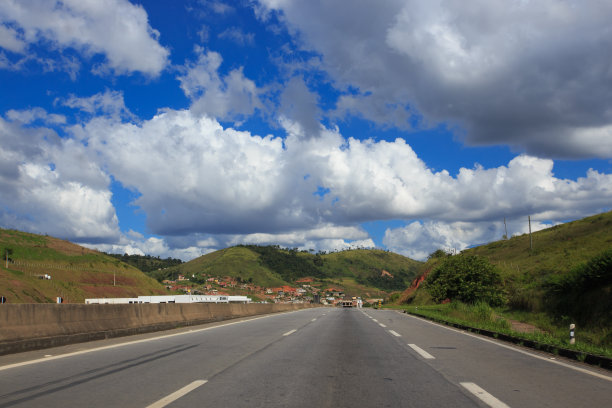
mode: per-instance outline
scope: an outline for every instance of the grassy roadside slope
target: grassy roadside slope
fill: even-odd
[[[11,261],[7,264],[4,258],[0,264],[0,295],[5,296],[10,303],[54,303],[57,296],[63,297],[65,302],[80,303],[86,298],[105,297],[129,297],[141,295],[166,294],[163,286],[137,269],[106,255],[57,238],[26,233],[20,231],[0,229],[0,255],[8,249]],[[51,280],[39,278],[44,274],[51,275]]]
[[[534,250],[530,250],[530,240],[527,234],[496,242],[463,251],[464,254],[483,256],[498,267],[508,289],[509,304],[512,308],[536,311],[542,310],[544,293],[542,287],[551,275],[564,275],[577,266],[587,262],[595,256],[612,247],[612,212],[607,212],[549,228],[532,234]]]
[[[578,316],[566,315],[558,312],[552,305],[548,285],[556,279],[571,276],[577,268],[588,263],[612,247],[612,212],[607,212],[533,233],[533,250],[530,249],[529,234],[491,243],[463,251],[462,255],[476,255],[486,258],[497,267],[503,280],[508,302],[505,307],[488,309],[486,321],[494,327],[505,319],[512,325],[516,322],[529,323],[545,336],[552,336],[558,344],[566,344],[569,323],[579,323]],[[603,284],[580,293],[579,298],[581,314],[590,316],[576,329],[581,343],[601,348],[609,355],[612,344],[612,325],[609,318],[611,312],[601,305],[610,304],[611,284]],[[459,313],[466,322],[480,323],[471,309],[479,311],[487,309],[480,305],[471,306],[453,304],[435,305],[426,289],[421,285],[418,289],[412,288],[404,292],[400,302],[414,307],[419,306],[420,311],[459,318]],[[433,257],[422,266],[421,274],[433,271],[442,259]]]

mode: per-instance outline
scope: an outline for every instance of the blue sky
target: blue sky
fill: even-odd
[[[114,0],[103,2],[28,0],[6,0],[0,7],[0,226],[61,237],[102,251],[178,257],[187,260],[214,250],[241,243],[268,244],[329,251],[355,247],[381,247],[421,260],[438,248],[459,249],[502,238],[505,218],[511,235],[525,233],[529,214],[536,229],[610,210],[612,199],[612,77],[609,28],[612,6],[595,0],[577,3],[555,0],[532,2],[498,0],[457,4],[411,0],[373,1],[347,2],[306,2],[294,0],[222,1],[192,0],[171,2]]]

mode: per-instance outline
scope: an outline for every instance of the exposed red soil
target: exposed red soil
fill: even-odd
[[[423,274],[414,279],[410,287],[403,292],[401,296],[400,303],[404,303],[410,296],[414,294],[419,287],[426,278],[431,271],[431,267],[430,269],[425,270]]]

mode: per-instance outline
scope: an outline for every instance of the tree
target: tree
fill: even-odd
[[[2,254],[2,260],[7,261],[11,260],[11,255],[13,254],[13,250],[14,249],[6,247],[8,248],[4,248]]]
[[[457,300],[466,303],[474,303],[482,301],[494,306],[502,305],[505,300],[501,277],[496,267],[485,258],[477,256],[458,255],[445,258],[426,279],[425,286],[435,301],[441,302],[446,299]]]
[[[444,258],[449,256],[449,254],[445,251],[441,249],[437,249],[437,250],[431,253],[428,257],[428,259],[431,259]]]

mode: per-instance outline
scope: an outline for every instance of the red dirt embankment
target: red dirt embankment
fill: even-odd
[[[405,303],[407,299],[411,297],[416,291],[431,271],[431,267],[430,269],[425,270],[425,272],[421,275],[414,279],[410,287],[405,290],[402,294],[400,299],[400,303]]]

